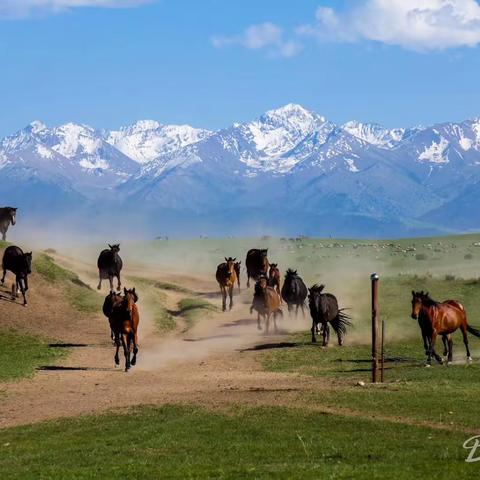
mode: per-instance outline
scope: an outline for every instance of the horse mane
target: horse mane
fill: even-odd
[[[415,292],[415,295],[421,299],[422,303],[423,304],[428,307],[432,306],[436,306],[440,305],[441,302],[439,302],[430,297],[429,293],[428,292],[424,293],[423,291],[419,292]]]
[[[422,299],[422,303],[423,303],[427,306],[437,306],[441,303],[433,299],[427,294],[425,294]]]
[[[321,284],[316,284],[312,286],[310,290],[313,293],[321,293],[325,287],[325,285]]]

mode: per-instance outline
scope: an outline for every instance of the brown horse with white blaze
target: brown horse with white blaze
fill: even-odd
[[[104,307],[104,312],[108,317],[111,329],[113,333],[116,346],[116,351],[114,359],[116,365],[119,365],[119,351],[120,345],[122,345],[125,358],[125,372],[127,372],[130,368],[136,364],[138,349],[138,335],[139,315],[136,303],[138,299],[135,288],[128,290],[124,287],[124,295],[122,295],[112,292],[105,298]],[[130,356],[133,351],[133,357]]]
[[[471,356],[469,348],[467,332],[475,336],[480,337],[480,331],[468,324],[466,312],[462,304],[455,300],[449,300],[442,302],[438,302],[432,299],[428,293],[418,292],[412,291],[412,318],[418,320],[427,341],[427,365],[431,365],[431,360],[433,355],[438,361],[438,356],[434,349],[436,339],[438,335],[447,336],[449,344],[448,362],[452,362],[452,345],[451,334],[460,329],[462,333],[467,355],[467,361],[471,361]]]
[[[237,280],[237,276],[236,272],[235,265],[236,258],[231,257],[227,258],[225,256],[225,261],[217,266],[216,275],[216,279],[220,287],[221,292],[222,296],[222,310],[226,312],[226,305],[227,293],[230,300],[229,309],[231,310],[233,306],[233,292],[235,284]]]

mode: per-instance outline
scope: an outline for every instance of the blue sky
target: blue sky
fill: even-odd
[[[299,103],[338,123],[353,119],[378,122],[390,126],[407,126],[480,116],[480,91],[478,77],[480,69],[480,7],[476,0],[355,0],[348,1],[202,0],[119,1],[107,0],[0,0],[0,136],[12,133],[35,119],[54,125],[70,121],[86,123],[99,128],[115,128],[139,119],[152,118],[164,123],[185,123],[213,129],[253,118],[266,110],[291,102]],[[412,11],[417,16],[411,25]]]

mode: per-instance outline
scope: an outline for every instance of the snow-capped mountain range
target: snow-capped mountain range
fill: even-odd
[[[140,217],[154,230],[187,232],[185,225],[190,225],[190,232],[244,235],[256,232],[285,234],[300,233],[322,235],[383,236],[471,230],[480,227],[480,216],[474,207],[480,191],[480,119],[422,127],[388,129],[376,124],[353,121],[338,125],[299,105],[289,104],[266,113],[254,120],[214,131],[183,125],[163,125],[155,121],[143,120],[115,131],[97,130],[88,126],[71,123],[51,128],[37,121],[0,141],[0,197],[3,204],[14,204],[22,209],[40,214],[47,209],[52,216],[84,212],[102,217],[104,210],[112,209]]]

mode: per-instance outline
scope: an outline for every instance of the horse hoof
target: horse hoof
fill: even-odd
[[[97,287],[97,290],[101,290],[101,286],[99,284]]]
[[[470,363],[473,361],[472,357],[467,357],[467,362]]]
[[[448,361],[447,361],[446,365],[449,366],[451,366],[453,363],[454,362]]]
[[[136,364],[136,360],[133,360],[132,358],[131,365],[131,366],[135,366]]]
[[[426,368],[430,368],[431,366],[432,365],[427,363],[425,366]]]

